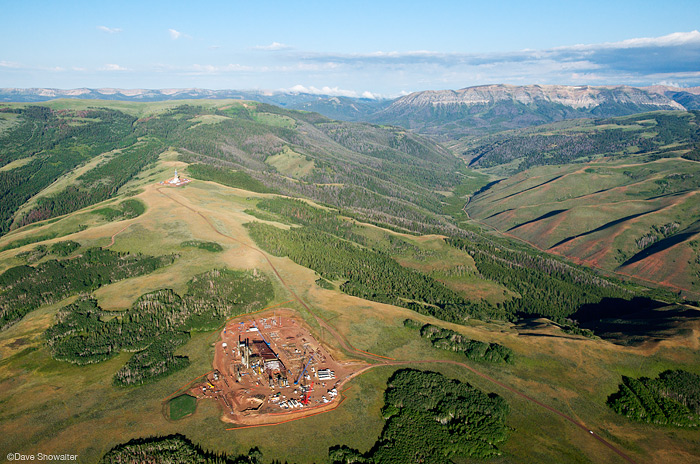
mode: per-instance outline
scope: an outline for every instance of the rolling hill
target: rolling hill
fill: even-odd
[[[465,209],[471,218],[531,243],[537,247],[587,265],[659,283],[678,290],[689,290],[693,296],[700,290],[700,259],[698,253],[698,192],[700,188],[700,168],[695,155],[700,134],[697,113],[676,112],[672,113],[652,113],[612,119],[561,123],[506,133],[473,141],[462,153],[472,166],[482,166],[488,171],[508,176],[472,197]]]
[[[75,102],[57,100],[42,106],[7,105],[0,110],[6,128],[1,132],[0,175],[3,233],[15,227],[70,212],[116,195],[128,180],[134,177],[168,147],[176,150],[183,161],[205,163],[239,171],[282,193],[307,196],[346,209],[367,219],[413,230],[448,230],[453,227],[440,215],[440,191],[448,190],[460,181],[460,163],[445,148],[403,129],[334,121],[314,113],[292,111],[261,103],[219,100],[130,104],[121,102],[103,103],[104,109],[92,109],[96,103],[89,100]],[[76,167],[75,180],[62,184],[58,182]]]
[[[607,276],[564,258],[565,250],[592,247],[591,235],[614,233],[615,243],[645,245],[613,266],[603,259],[597,265],[622,272],[691,250],[698,230],[694,149],[683,128],[695,128],[695,113],[660,112],[625,119],[567,122],[516,133],[512,146],[503,133],[500,151],[471,156],[467,149],[486,150],[493,138],[473,139],[457,159],[447,148],[403,128],[334,121],[321,115],[252,101],[204,100],[148,102],[60,100],[42,103],[0,105],[0,181],[5,226],[0,241],[0,446],[21,453],[78,453],[78,462],[118,462],[142,458],[220,460],[308,462],[382,460],[421,449],[459,461],[489,456],[492,462],[618,462],[622,454],[637,462],[692,462],[700,452],[695,429],[632,421],[606,404],[628,377],[654,377],[668,369],[699,373],[699,311],[669,292]],[[276,311],[291,315],[337,359],[359,367],[356,376],[341,381],[334,409],[289,421],[283,412],[275,426],[239,427],[221,420],[228,412],[203,394],[181,414],[172,414],[173,399],[205,377],[214,382],[213,365],[226,321],[274,320]],[[525,137],[568,137],[599,132],[634,134],[615,154],[608,152],[614,138],[584,139],[603,148],[594,154],[553,150],[525,166],[515,149]],[[551,250],[542,251],[479,226],[476,220],[533,242],[542,239]],[[163,184],[175,171],[192,181],[178,188]],[[637,236],[617,233],[621,223]],[[546,223],[561,217],[567,228]],[[599,207],[583,207],[586,197]]]

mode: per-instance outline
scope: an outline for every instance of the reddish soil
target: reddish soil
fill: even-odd
[[[341,363],[335,360],[324,346],[314,339],[309,330],[300,319],[294,317],[295,313],[287,309],[280,309],[250,316],[243,316],[229,321],[221,333],[221,338],[216,344],[214,360],[214,370],[206,376],[202,382],[190,388],[189,394],[199,399],[213,399],[221,404],[223,413],[222,421],[243,425],[256,425],[277,423],[332,409],[340,403],[340,390],[344,383],[369,366],[364,363]],[[324,370],[333,371],[332,378],[323,378]],[[248,339],[248,348],[239,346],[239,341],[244,344]]]

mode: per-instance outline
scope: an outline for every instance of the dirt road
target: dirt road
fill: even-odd
[[[211,220],[198,211],[164,192],[162,187],[158,187],[158,192],[201,217],[215,233],[227,239],[232,240],[260,254],[266,261],[280,282],[305,309],[316,318],[317,322],[329,332],[345,350],[378,364],[366,368],[356,373],[357,375],[371,368],[380,366],[391,365],[432,364],[453,364],[464,368],[475,374],[504,389],[563,418],[571,423],[630,463],[636,464],[634,460],[619,449],[592,431],[588,426],[544,403],[521,392],[510,386],[487,375],[467,364],[456,361],[444,360],[401,361],[357,349],[350,344],[334,327],[318,316],[311,309],[290,287],[280,274],[265,252],[236,238],[219,231]]]

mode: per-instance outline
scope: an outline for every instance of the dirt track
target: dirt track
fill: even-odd
[[[111,236],[111,240],[109,244],[103,247],[104,248],[108,248],[114,245],[116,236],[128,228],[132,224],[129,224],[118,231]]]
[[[560,411],[533,398],[491,377],[464,363],[446,360],[397,361],[390,358],[354,348],[343,336],[336,331],[334,327],[318,316],[290,287],[280,274],[265,252],[257,248],[219,231],[211,220],[195,209],[190,207],[164,192],[162,186],[156,190],[174,202],[186,208],[201,217],[215,233],[227,239],[232,240],[262,255],[280,282],[290,293],[309,313],[313,315],[319,324],[330,332],[342,347],[347,351],[371,361],[380,363],[358,371],[355,376],[371,368],[384,365],[437,364],[436,363],[457,365],[466,369],[473,373],[506,390],[563,418],[571,423],[630,463],[636,464],[634,460],[619,449],[595,433],[587,426]],[[308,417],[308,414],[301,417]]]

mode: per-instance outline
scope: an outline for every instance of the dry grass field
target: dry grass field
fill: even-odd
[[[621,462],[619,457],[591,436],[560,417],[456,365],[418,362],[429,360],[455,360],[466,363],[464,356],[438,350],[402,324],[406,317],[449,328],[477,340],[500,343],[516,351],[515,365],[471,364],[474,368],[578,420],[640,463],[672,462],[685,463],[697,462],[700,452],[696,431],[637,424],[613,413],[605,404],[606,397],[615,391],[622,375],[653,376],[668,368],[682,368],[700,374],[700,356],[697,332],[651,346],[622,347],[603,341],[566,336],[557,330],[528,335],[507,323],[486,323],[474,320],[465,326],[451,324],[398,307],[368,301],[317,286],[318,274],[285,258],[267,256],[287,286],[306,302],[313,315],[297,303],[288,303],[306,321],[316,337],[340,359],[353,360],[354,354],[344,351],[335,338],[315,321],[313,314],[326,320],[356,348],[414,364],[408,366],[439,371],[505,397],[512,408],[507,424],[513,429],[500,462]],[[139,437],[181,433],[205,449],[236,454],[258,445],[267,460],[276,459],[300,463],[325,461],[329,446],[345,444],[365,452],[372,446],[384,423],[380,413],[387,379],[399,366],[379,365],[350,382],[342,405],[331,412],[285,424],[228,432],[215,402],[201,402],[193,415],[171,422],[163,400],[195,378],[211,370],[217,332],[196,333],[176,353],[189,356],[191,365],[157,382],[129,389],[112,386],[111,377],[129,359],[127,352],[99,365],[79,366],[52,360],[41,335],[65,301],[29,313],[22,321],[0,333],[0,452],[77,453],[81,462],[95,462],[114,445]],[[105,223],[82,211],[56,221],[21,230],[0,239],[0,246],[20,238],[57,230],[69,231],[75,221],[89,227],[46,242],[72,239],[86,246],[109,245],[114,237],[111,249],[155,255],[178,254],[175,263],[146,276],[129,279],[100,288],[94,294],[105,309],[126,309],[144,292],[169,287],[182,294],[192,276],[214,268],[256,269],[269,275],[276,289],[273,304],[291,300],[290,294],[242,225],[255,219],[243,211],[254,206],[257,198],[269,196],[195,180],[184,188],[166,188],[156,183],[171,176],[174,167],[186,174],[186,166],[176,161],[172,153],[166,153],[159,163],[122,188],[146,204],[146,213],[134,219]],[[434,272],[459,265],[474,268],[469,256],[447,248],[438,237],[411,240],[425,251],[429,258],[396,257],[404,265]],[[487,298],[504,297],[502,288],[484,286],[477,278],[451,285]],[[181,242],[192,239],[219,243],[225,249],[217,254],[180,246]],[[15,254],[36,245],[32,244],[0,253],[0,271],[18,263]],[[372,234],[394,233],[374,228]]]

